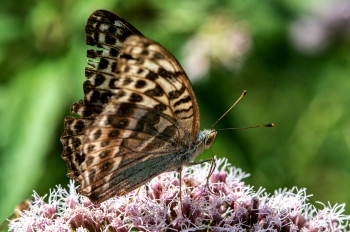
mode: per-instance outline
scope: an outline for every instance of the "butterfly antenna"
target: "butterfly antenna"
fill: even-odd
[[[243,92],[233,105],[216,121],[212,126],[210,129],[211,129],[225,116],[238,102],[246,95],[247,91],[245,89]]]
[[[274,123],[269,123],[271,124],[266,124],[255,126],[242,127],[238,128],[230,128],[216,129],[217,131],[222,130],[239,130],[244,129],[259,128],[270,127],[274,127]]]

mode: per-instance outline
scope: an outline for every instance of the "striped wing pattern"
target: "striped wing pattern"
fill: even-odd
[[[65,131],[61,138],[64,147],[63,158],[67,163],[68,167],[67,176],[80,182],[80,192],[93,202],[98,203],[116,195],[123,195],[142,185],[157,175],[166,171],[179,170],[184,164],[188,164],[204,148],[196,143],[199,133],[199,111],[195,95],[188,78],[175,58],[159,44],[145,37],[126,21],[109,12],[100,10],[93,13],[88,20],[86,31],[87,44],[103,48],[100,50],[88,50],[88,57],[93,59],[85,71],[86,80],[84,84],[84,98],[71,106],[71,113],[80,115],[80,118],[70,117],[65,118]]]

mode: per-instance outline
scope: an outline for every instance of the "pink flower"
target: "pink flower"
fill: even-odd
[[[211,163],[187,167],[184,171],[181,186],[181,202],[179,194],[180,185],[177,172],[163,173],[152,180],[138,191],[131,192],[121,197],[112,198],[98,205],[94,205],[85,197],[77,193],[75,183],[71,181],[68,191],[59,186],[51,191],[46,203],[43,198],[34,193],[30,208],[20,213],[20,217],[10,222],[10,231],[17,231],[129,231],[134,228],[143,231],[196,231],[200,230],[223,231],[347,231],[350,217],[343,214],[345,205],[337,205],[333,207],[324,205],[322,211],[307,203],[308,197],[305,189],[293,188],[289,190],[285,189],[276,191],[274,195],[269,195],[261,188],[254,192],[253,188],[245,185],[242,179],[248,177],[241,169],[233,167],[224,159],[218,159],[216,163],[217,168],[209,179],[208,190],[206,183]]]

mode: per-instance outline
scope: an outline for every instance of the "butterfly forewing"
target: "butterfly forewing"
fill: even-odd
[[[80,192],[94,202],[98,203],[116,195],[122,195],[140,186],[162,172],[180,169],[183,164],[187,164],[202,148],[193,145],[199,134],[199,111],[196,99],[190,83],[185,73],[175,58],[160,45],[142,36],[138,31],[125,21],[109,12],[97,11],[90,16],[86,30],[88,44],[103,47],[103,51],[88,50],[88,56],[97,59],[97,63],[88,63],[92,67],[86,68],[86,80],[84,84],[84,99],[72,105],[72,113],[79,113],[83,118],[67,117],[65,121],[65,132],[61,139],[64,146],[64,152],[62,156],[66,161],[68,166],[68,176],[77,180],[81,183]]]
[[[85,134],[82,150],[88,162],[83,162],[80,168],[81,192],[96,201],[108,198],[112,195],[122,195],[136,188],[160,173],[167,171],[179,169],[184,161],[180,160],[182,149],[187,149],[194,140],[194,132],[192,128],[198,129],[194,126],[197,122],[198,108],[190,99],[194,98],[192,89],[188,89],[184,84],[188,79],[174,58],[159,45],[149,39],[138,36],[131,36],[127,40],[120,51],[126,55],[117,62],[117,72],[112,88],[115,95]],[[108,136],[111,131],[118,133],[118,137]]]
[[[122,50],[123,54],[130,55],[129,59],[125,58],[121,59],[118,63],[118,71],[125,76],[127,80],[135,80],[135,82],[128,83],[128,87],[124,88],[132,90],[136,99],[130,98],[129,101],[134,101],[139,105],[144,105],[153,108],[155,108],[172,117],[194,135],[199,134],[199,110],[193,90],[187,77],[180,65],[173,56],[158,44],[144,37],[137,36],[133,36],[126,41]],[[142,94],[142,100],[138,98],[138,93]]]
[[[79,175],[79,167],[84,159],[80,153],[79,147],[82,143],[85,131],[94,122],[94,118],[103,110],[103,107],[113,95],[110,91],[108,87],[109,80],[113,77],[116,71],[116,63],[121,55],[120,50],[122,45],[126,38],[132,35],[143,35],[126,21],[110,12],[102,10],[99,10],[92,13],[87,22],[86,29],[86,44],[103,48],[103,50],[97,50],[92,49],[87,51],[87,55],[90,60],[85,70],[85,74],[86,80],[83,85],[84,91],[84,98],[71,106],[71,113],[80,115],[82,118],[66,117],[65,122],[65,131],[61,138],[61,141],[64,147],[64,151],[62,157],[67,163],[68,169],[67,176],[76,179]]]

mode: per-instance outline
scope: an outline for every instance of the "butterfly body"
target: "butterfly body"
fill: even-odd
[[[80,182],[80,193],[90,198],[91,202],[98,203],[111,197],[124,195],[142,185],[162,172],[180,170],[182,166],[187,165],[206,148],[214,142],[216,134],[216,130],[205,130],[200,132],[199,110],[196,98],[189,80],[182,68],[175,58],[159,44],[145,37],[126,21],[109,12],[100,10],[93,13],[90,17],[86,28],[87,38],[87,44],[103,48],[100,50],[88,50],[88,57],[92,59],[84,72],[87,79],[84,83],[84,99],[73,104],[71,110],[72,114],[79,114],[81,118],[69,117],[65,118],[65,131],[61,138],[64,149],[62,157],[67,163],[68,169],[67,176]]]

